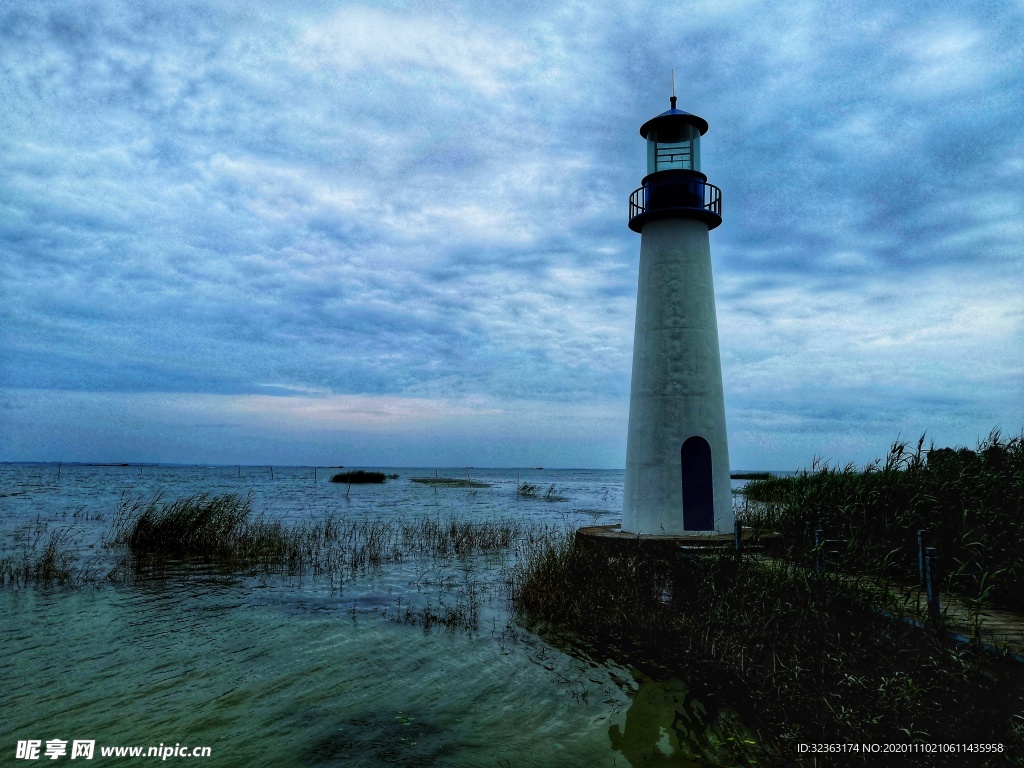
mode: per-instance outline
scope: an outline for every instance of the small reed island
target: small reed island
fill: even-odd
[[[330,482],[334,483],[353,484],[380,484],[384,483],[389,479],[396,479],[400,476],[397,474],[387,474],[377,471],[355,470],[350,471],[331,475]]]

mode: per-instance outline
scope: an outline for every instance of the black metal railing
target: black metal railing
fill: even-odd
[[[693,181],[686,184],[689,200],[680,205],[678,200],[673,200],[676,204],[660,204],[648,205],[648,194],[654,187],[640,187],[631,194],[629,206],[629,216],[630,220],[651,210],[678,208],[703,209],[721,217],[721,201],[722,197],[720,188],[710,183]]]

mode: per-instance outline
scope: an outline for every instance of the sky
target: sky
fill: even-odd
[[[627,199],[646,171],[640,124],[666,109],[673,68],[680,107],[708,120],[701,167],[723,193],[723,225],[710,233],[732,468],[798,470],[816,458],[862,464],[883,456],[895,439],[974,447],[993,428],[1020,435],[1024,416],[1024,4],[1018,2],[596,2],[182,2],[6,0],[0,4],[0,461],[119,461],[372,466],[526,466],[620,468],[624,465],[640,237],[627,228]]]

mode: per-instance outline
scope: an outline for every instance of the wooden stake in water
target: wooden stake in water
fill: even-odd
[[[58,481],[61,477],[61,470],[62,462],[59,462],[58,465]]]
[[[520,479],[520,472],[517,471],[517,496],[520,495],[521,484]]]
[[[272,465],[270,468],[271,479],[273,480],[274,478],[274,473]]]
[[[317,480],[317,469],[318,468],[314,467],[314,484],[316,484]]]
[[[240,479],[240,465],[238,465],[238,476]]]
[[[143,466],[144,466],[141,462],[140,464],[140,479],[143,475]]]

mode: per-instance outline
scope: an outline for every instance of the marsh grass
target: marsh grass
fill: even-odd
[[[521,620],[542,632],[571,634],[587,645],[603,647],[623,662],[650,664],[701,680],[721,691],[727,700],[748,704],[770,750],[764,755],[735,754],[733,765],[749,760],[810,765],[815,757],[797,754],[796,744],[818,742],[879,743],[989,741],[1024,747],[1024,733],[1012,718],[1024,712],[1017,680],[1021,670],[984,657],[971,649],[949,645],[938,636],[879,616],[874,609],[886,605],[886,593],[871,579],[843,579],[786,564],[766,565],[749,559],[739,562],[731,555],[712,554],[686,559],[667,557],[636,545],[610,550],[569,537],[543,542],[523,553],[508,575],[509,596]],[[962,765],[962,756],[916,755],[904,764]],[[850,765],[874,765],[868,757],[844,755]]]
[[[6,556],[0,559],[0,585],[11,586],[25,586],[32,583],[45,584],[67,584],[76,582],[77,547],[70,535],[68,529],[56,529],[43,539],[38,537],[31,543],[23,544],[17,552]]]
[[[426,516],[403,520],[362,518],[345,519],[332,515],[316,520],[288,524],[253,513],[251,499],[229,494],[218,496],[197,495],[165,503],[158,498],[147,500],[122,500],[104,542],[108,548],[121,548],[129,555],[127,565],[135,574],[150,574],[187,563],[213,563],[226,569],[254,573],[287,573],[329,577],[337,586],[362,571],[415,557],[436,560],[501,554],[526,535],[529,525],[513,518],[471,521]]]
[[[466,572],[462,581],[454,590],[444,586],[434,589],[434,596],[424,605],[417,608],[408,603],[402,612],[400,604],[396,613],[403,623],[419,625],[427,634],[435,628],[472,633],[478,630],[482,603],[488,588],[488,584],[481,584],[471,573]]]
[[[337,473],[331,476],[330,482],[334,483],[353,484],[380,484],[385,483],[389,476],[382,472],[361,470],[352,470],[347,472]],[[398,478],[397,474],[390,477]]]
[[[545,492],[541,493],[541,486],[532,483],[524,482],[517,487],[517,496],[554,502],[561,502],[568,501],[568,498],[560,493],[555,484],[551,484]]]
[[[105,581],[109,574],[109,568],[104,571],[102,558],[94,554],[82,558],[80,544],[74,536],[70,527],[62,527],[51,530],[48,523],[38,520],[23,528],[19,536],[20,541],[15,551],[0,557],[0,586],[22,587],[34,584],[42,585],[83,586]]]
[[[904,442],[895,442],[886,458],[860,470],[851,465],[841,468],[817,464],[797,476],[749,482],[745,490],[748,504],[744,519],[750,525],[783,533],[787,557],[807,565],[815,559],[814,531],[821,525],[827,537],[840,543],[835,553],[835,567],[848,571],[884,572],[891,578],[913,584],[918,578],[917,530],[926,528],[928,545],[936,548],[940,557],[940,577],[946,588],[976,601],[991,602],[1024,611],[1024,442],[1021,437],[1005,439],[995,430],[974,449],[925,448],[923,436],[913,448]]]

